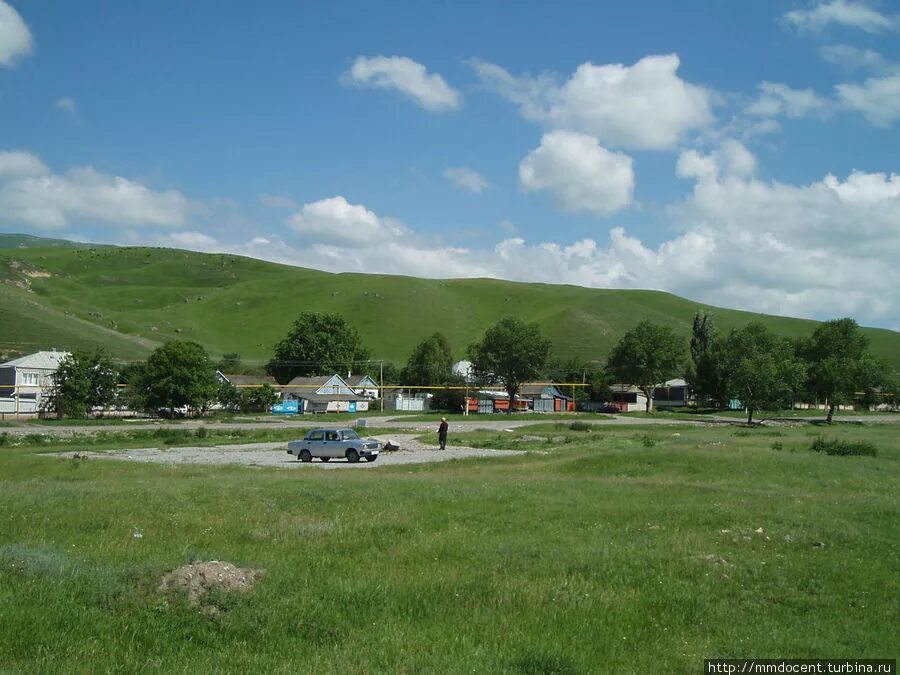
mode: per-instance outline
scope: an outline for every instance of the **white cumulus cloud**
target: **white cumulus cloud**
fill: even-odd
[[[631,205],[635,181],[632,158],[622,153],[612,152],[600,146],[596,138],[586,134],[569,131],[554,131],[543,135],[540,146],[525,157],[519,164],[519,178],[521,186],[528,191],[549,190],[563,209],[573,211],[587,211],[602,215],[610,215]]]
[[[364,206],[349,203],[342,195],[302,205],[301,211],[292,214],[287,221],[287,225],[308,240],[318,243],[351,248],[365,247],[381,242],[403,238],[409,231],[395,219],[381,218]]]
[[[86,219],[121,225],[157,225],[170,227],[183,225],[191,207],[190,202],[176,190],[156,191],[138,182],[100,172],[91,167],[76,167],[61,175],[51,173],[36,156],[20,151],[0,153],[0,218],[6,221],[28,225],[47,230],[66,228],[72,219]]]
[[[852,0],[836,0],[820,1],[809,9],[798,9],[787,12],[784,16],[785,22],[803,31],[819,31],[831,24],[836,24],[859,29],[869,33],[877,33],[896,29],[900,24],[895,17],[884,14],[865,3]]]
[[[479,193],[490,186],[488,182],[479,172],[467,167],[450,167],[444,170],[443,174],[446,179],[452,183],[455,187],[475,193]]]
[[[783,116],[793,119],[803,118],[814,114],[821,115],[828,112],[830,104],[829,100],[817,94],[811,89],[794,89],[782,83],[763,82],[758,86],[761,95],[744,109],[745,114],[761,117],[774,117]]]
[[[439,74],[429,74],[425,66],[407,57],[397,56],[384,57],[380,55],[373,57],[358,57],[350,69],[342,77],[343,82],[354,85],[396,90],[411,98],[419,106],[431,111],[444,111],[458,109],[462,103],[462,95],[456,90],[449,86]]]
[[[862,49],[848,44],[834,44],[821,47],[818,53],[826,62],[843,67],[848,70],[865,69],[879,70],[888,64],[882,55],[870,49]]]
[[[26,151],[0,151],[0,182],[10,179],[28,177],[41,176],[49,173],[49,170],[38,157],[31,153]]]
[[[751,176],[756,172],[757,162],[755,155],[747,149],[745,145],[735,139],[725,139],[718,149],[708,154],[703,154],[695,150],[683,151],[679,156],[676,168],[676,173],[679,177],[686,178],[707,179],[716,178],[720,176],[745,177]]]
[[[15,67],[23,57],[31,53],[33,46],[33,37],[25,22],[16,10],[4,0],[0,0],[0,65],[8,68]]]
[[[544,124],[553,129],[569,129],[591,134],[608,146],[658,150],[674,148],[685,133],[706,127],[712,122],[712,93],[704,87],[687,82],[677,75],[681,59],[675,54],[646,56],[633,65],[584,63],[560,86],[553,75],[515,77],[498,65],[474,61],[473,66],[485,87],[518,104],[524,117]]]
[[[862,83],[844,83],[836,86],[837,97],[845,107],[863,114],[872,125],[879,127],[889,127],[900,118],[900,73],[889,76],[878,78],[870,78]]]

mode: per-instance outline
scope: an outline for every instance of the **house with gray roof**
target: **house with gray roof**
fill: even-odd
[[[0,413],[23,414],[36,414],[41,410],[42,404],[51,393],[53,385],[53,376],[59,368],[61,362],[70,355],[69,352],[55,351],[41,351],[0,364]]]
[[[353,389],[356,394],[364,396],[371,399],[377,399],[379,396],[379,385],[373,378],[367,375],[349,375],[345,379],[346,383]]]
[[[281,386],[284,398],[299,400],[299,413],[334,412],[347,412],[354,413],[368,410],[369,402],[368,398],[355,392],[351,386],[340,376],[336,374],[331,376],[296,377],[287,384]]]

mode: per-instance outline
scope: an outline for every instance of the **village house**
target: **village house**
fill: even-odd
[[[53,377],[63,360],[69,356],[69,352],[55,351],[41,351],[0,364],[0,413],[17,415],[26,414],[37,414],[42,408],[53,388]]]
[[[345,380],[348,386],[358,395],[373,399],[379,398],[379,385],[373,378],[367,375],[349,375]]]
[[[575,402],[573,398],[566,395],[554,384],[525,384],[520,387],[518,397],[525,400],[529,401],[529,409],[538,412],[570,412],[575,410]]]
[[[370,401],[367,397],[357,394],[341,376],[337,374],[330,376],[296,377],[287,384],[281,386],[284,400],[298,400],[298,413],[337,412],[347,412],[352,413],[368,411]]]
[[[654,389],[652,395],[654,408],[661,407],[683,407],[689,404],[690,397],[689,388],[685,380],[679,378],[666,381],[663,385]]]
[[[643,412],[646,408],[647,398],[643,392],[636,386],[619,383],[611,385],[612,397],[611,401],[619,411],[624,413],[631,412]]]

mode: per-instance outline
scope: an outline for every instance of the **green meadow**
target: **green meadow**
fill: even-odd
[[[712,311],[722,332],[758,320],[777,333],[791,337],[810,335],[817,322],[712,307],[659,291],[611,290],[482,279],[441,280],[385,275],[333,274],[227,255],[202,254],[170,249],[67,245],[14,235],[0,235],[0,349],[35,350],[106,347],[114,357],[125,360],[144,357],[155,347],[170,339],[195,340],[216,357],[228,352],[240,353],[245,365],[260,366],[271,358],[274,343],[283,338],[300,311],[338,312],[358,330],[374,358],[404,364],[415,346],[438,330],[445,334],[456,357],[463,358],[466,348],[500,318],[511,315],[539,325],[543,335],[552,340],[554,357],[604,362],[609,350],[627,330],[644,319],[669,326],[688,341],[695,311]],[[887,360],[894,370],[900,370],[900,334],[891,330],[865,329],[874,353]]]
[[[343,471],[131,464],[115,461],[70,459],[73,446],[33,439],[0,447],[0,668],[10,672],[617,673],[700,672],[704,657],[896,658],[898,650],[900,579],[900,438],[894,425],[798,425],[762,428],[674,426],[614,427],[550,421],[509,432],[483,431],[451,435],[451,444],[520,449],[523,455]],[[193,560],[214,560],[266,571],[248,593],[213,592],[200,609],[178,594],[157,589],[162,575]],[[829,456],[809,449],[817,438],[868,443],[877,456]],[[97,447],[112,447],[124,438],[105,439]]]

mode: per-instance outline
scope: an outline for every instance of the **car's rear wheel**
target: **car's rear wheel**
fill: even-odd
[[[373,462],[377,460],[378,456],[379,455],[369,455],[371,456],[367,456],[366,459],[369,462]]]
[[[359,462],[360,456],[356,450],[351,448],[347,450],[346,455],[347,461],[350,463],[355,463]]]
[[[324,456],[319,459],[323,462],[328,462],[330,459],[330,457]]]
[[[300,451],[299,457],[302,462],[307,463],[312,461],[312,456],[308,449],[304,449]]]

